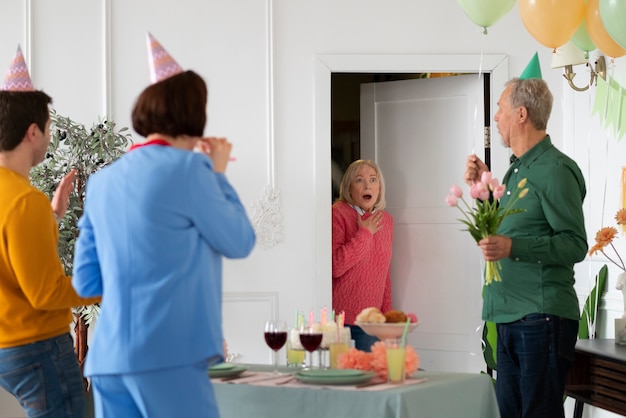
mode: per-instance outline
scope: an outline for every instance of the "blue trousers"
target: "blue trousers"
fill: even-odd
[[[213,390],[208,373],[208,361],[203,361],[195,364],[171,368],[129,374],[109,375],[97,375],[91,376],[96,418],[170,418],[174,417],[197,418],[219,418],[219,413]]]
[[[501,416],[509,418],[555,418],[564,417],[563,400],[566,375],[573,361],[578,331],[578,321],[545,314],[532,314],[512,323],[497,323],[497,361],[496,394]]]
[[[84,418],[86,414],[86,398],[82,375],[74,350],[72,337],[67,333],[60,336],[21,346],[9,348],[0,349],[0,386],[13,395],[24,409],[28,417],[47,418]]]
[[[362,351],[369,352],[371,351],[371,346],[376,342],[380,340],[377,337],[367,334],[363,329],[356,325],[349,325],[351,333],[351,337],[355,342],[355,348]]]

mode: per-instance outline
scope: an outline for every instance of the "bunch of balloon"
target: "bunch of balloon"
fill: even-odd
[[[599,50],[607,56],[613,58],[617,58],[626,54],[626,50],[615,41],[606,29],[601,16],[600,5],[600,0],[589,0],[587,6],[585,16],[587,28],[590,37]],[[622,15],[612,16],[609,20],[613,21],[613,17],[616,20],[621,19],[621,24],[624,25],[625,14],[620,14]]]
[[[529,33],[538,41],[545,46],[553,49],[554,51],[569,41],[576,32],[580,25],[584,16],[585,8],[585,0],[552,0],[548,1],[526,0],[519,0],[519,12],[523,23]]]
[[[622,48],[626,49],[626,2],[622,0],[600,0],[599,5],[599,9],[601,20],[606,30],[612,39]]]
[[[589,52],[593,51],[597,48],[595,44],[589,35],[587,28],[586,18],[587,2],[585,0],[585,13],[581,22],[578,28],[570,40],[577,48],[584,52],[585,59],[589,59]]]
[[[487,34],[487,28],[491,26],[499,20],[511,10],[516,0],[457,0],[459,4],[469,18],[478,25],[483,28],[483,34]]]

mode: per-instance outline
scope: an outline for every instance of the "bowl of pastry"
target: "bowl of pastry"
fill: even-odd
[[[376,337],[381,340],[393,338],[400,338],[404,331],[408,319],[410,321],[408,327],[408,332],[412,332],[419,324],[415,314],[401,312],[403,311],[393,310],[383,313],[377,308],[372,307],[363,309],[356,319],[355,324],[362,328],[365,333]]]

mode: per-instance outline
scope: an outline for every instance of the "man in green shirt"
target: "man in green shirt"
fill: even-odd
[[[511,164],[503,179],[507,190],[500,203],[504,205],[520,180],[527,178],[528,195],[517,202],[515,208],[523,208],[524,212],[504,218],[497,235],[485,238],[478,243],[486,261],[500,260],[502,281],[484,287],[483,319],[497,324],[497,370],[496,393],[502,417],[564,417],[563,402],[565,378],[573,360],[578,328],[579,306],[574,287],[574,264],[584,259],[587,251],[587,243],[582,205],[586,192],[585,181],[579,168],[573,160],[555,148],[545,130],[554,98],[540,75],[528,75],[508,81],[498,103],[498,110],[494,117],[504,144],[512,150]],[[465,181],[471,185],[489,168],[474,154],[467,158]],[[535,55],[535,69],[540,69]]]

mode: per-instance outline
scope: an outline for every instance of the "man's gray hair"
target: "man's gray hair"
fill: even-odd
[[[528,117],[534,128],[538,130],[546,130],[547,124],[551,113],[553,101],[553,96],[548,87],[547,83],[541,79],[527,79],[513,78],[506,83],[506,87],[511,87],[511,93],[509,98],[512,109],[522,106],[526,108],[528,113]]]

